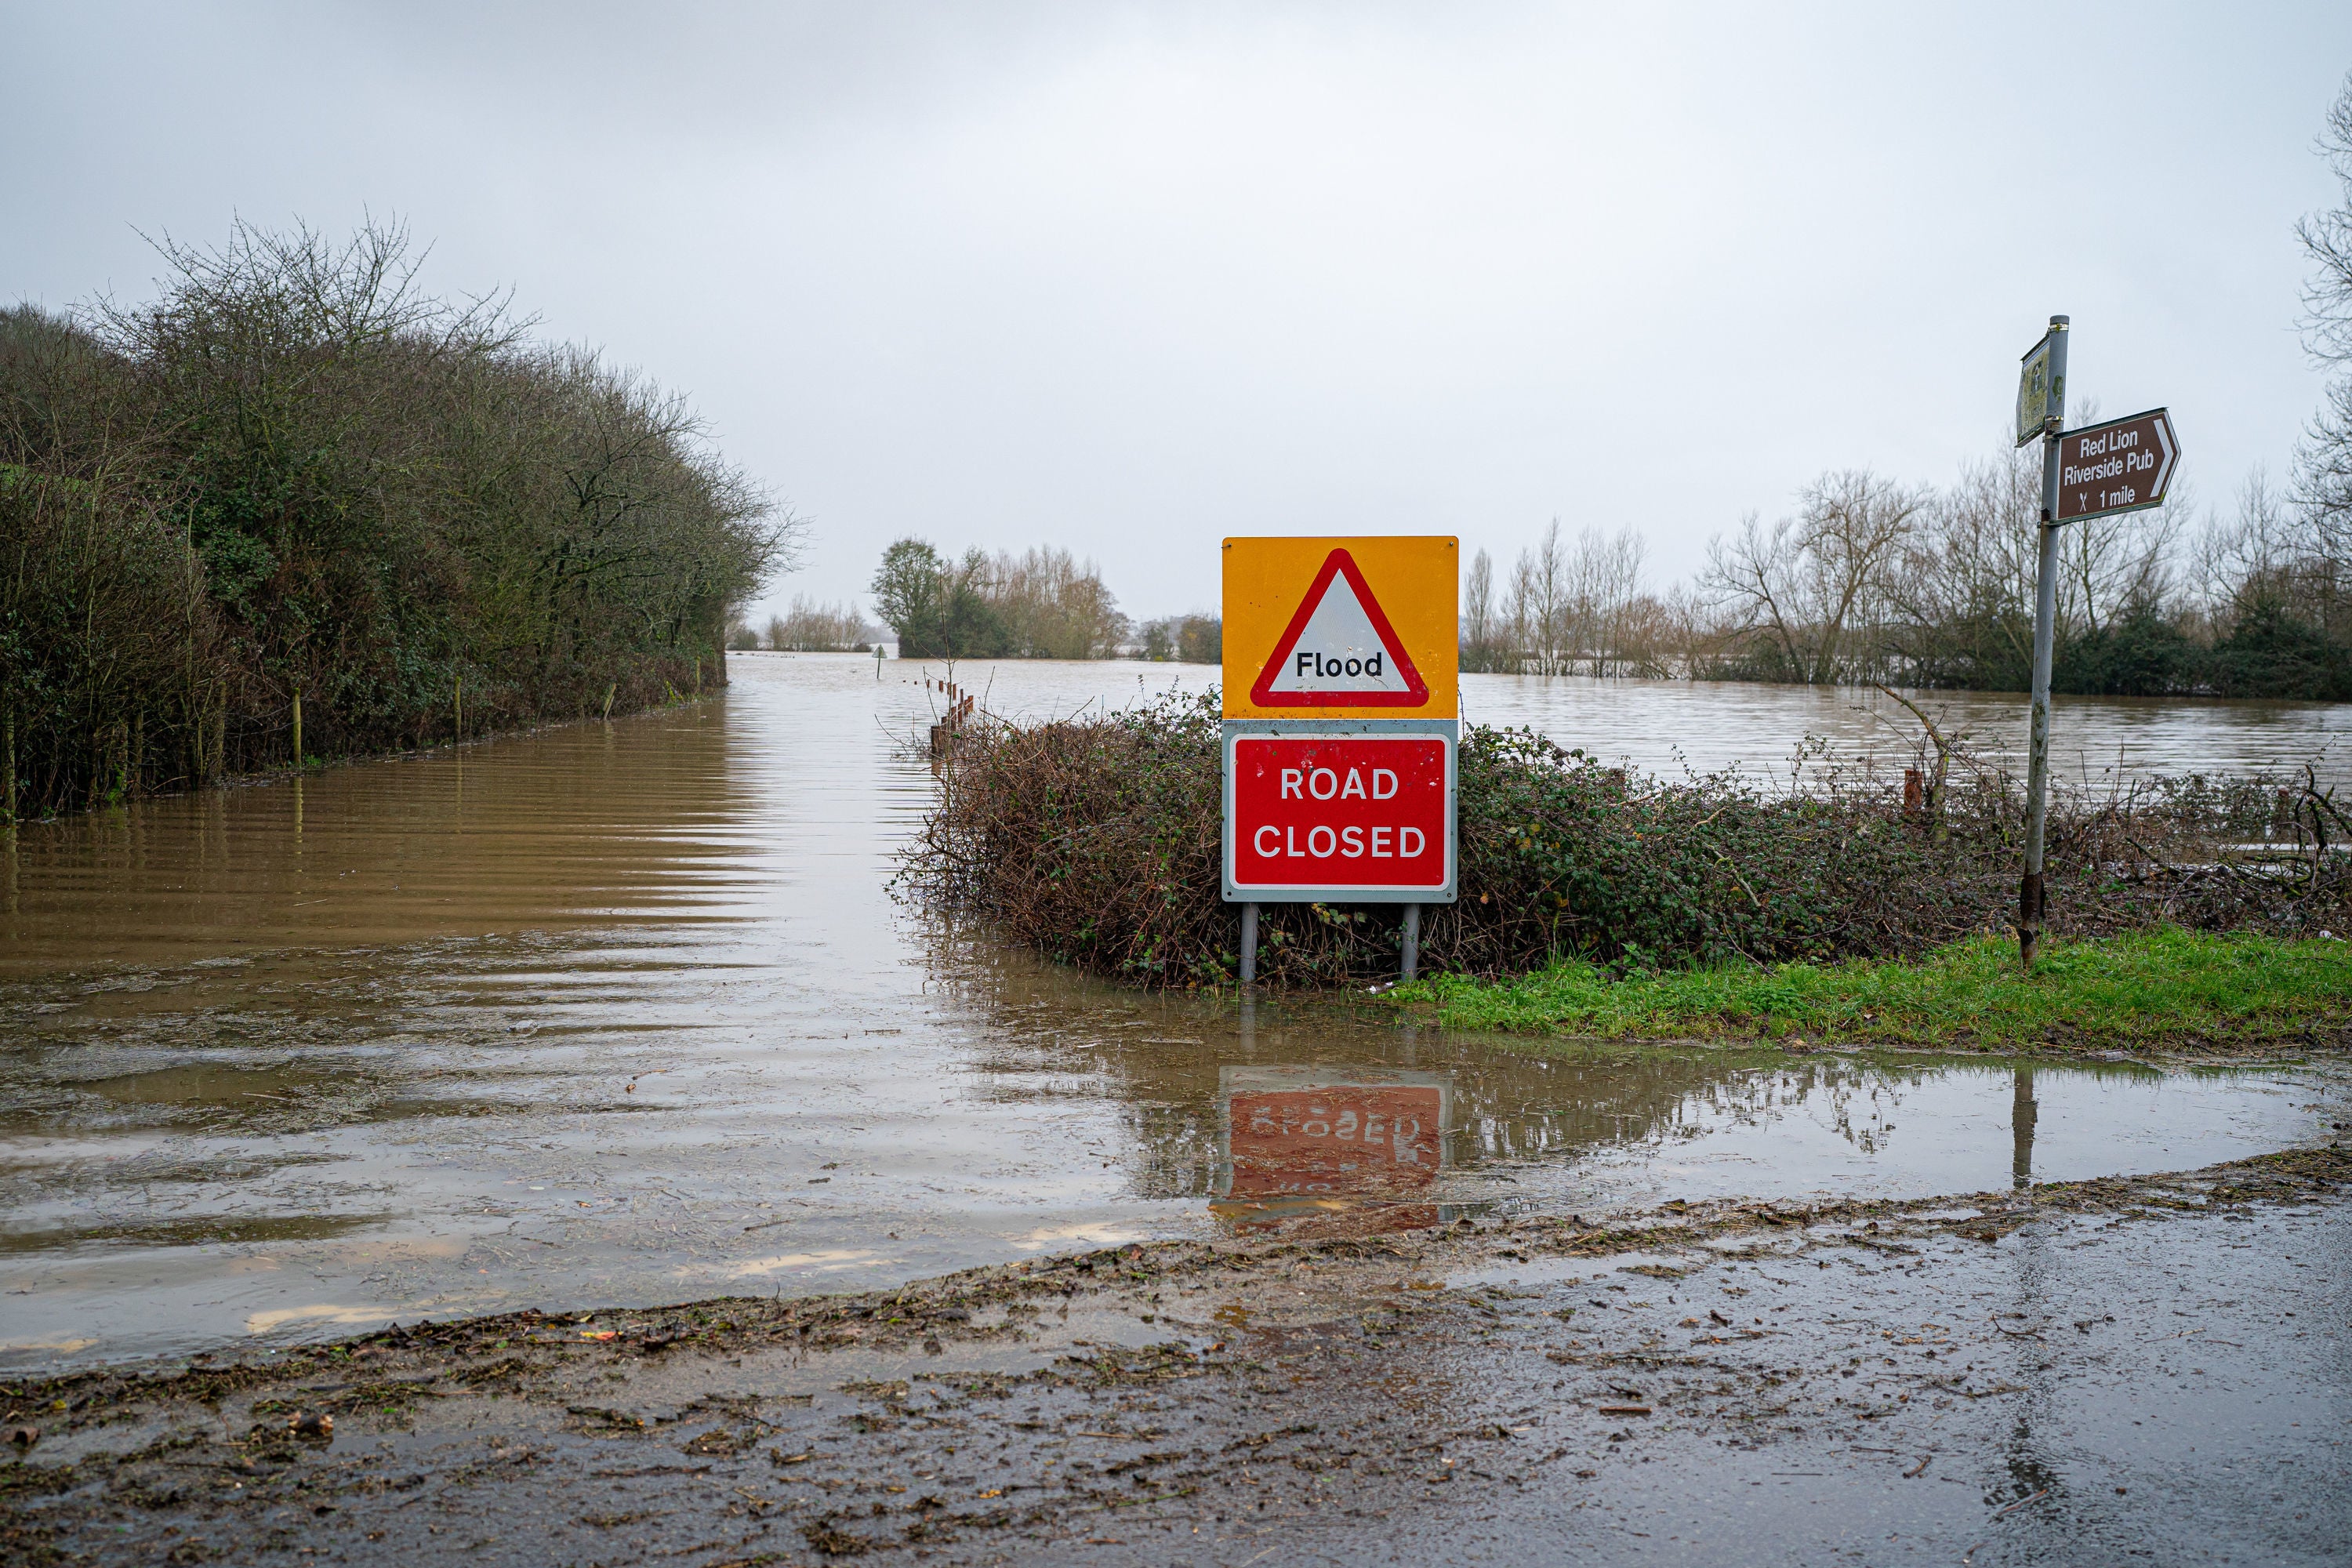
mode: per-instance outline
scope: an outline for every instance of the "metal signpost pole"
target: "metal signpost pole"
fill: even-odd
[[[2049,702],[2053,655],[2061,444],[2069,318],[2062,315],[2050,318],[2049,405],[2043,425],[2043,471],[2039,528],[2039,552],[2032,660],[2025,863],[2020,895],[2019,939],[2021,965],[2031,971],[2043,922],[2044,897],[2043,872],[2048,782]]]
[[[1240,925],[1240,983],[1244,985],[1254,984],[1255,978],[1258,913],[1258,905],[1255,902],[1245,902],[1241,906]]]
[[[1402,937],[1401,978],[1402,983],[1410,983],[1416,978],[1422,906],[1418,903],[1407,903],[1403,909]]]

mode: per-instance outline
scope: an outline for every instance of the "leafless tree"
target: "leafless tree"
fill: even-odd
[[[1731,617],[1734,630],[1764,641],[1774,661],[1794,679],[1826,684],[1869,662],[1875,650],[1863,640],[1888,605],[1892,572],[1916,533],[1930,492],[1857,468],[1826,474],[1801,492],[1799,511],[1766,529],[1751,512],[1735,535],[1712,541],[1701,582]]]
[[[1541,676],[1561,673],[1567,631],[1569,599],[1568,565],[1560,542],[1559,521],[1554,518],[1534,549],[1522,551],[1514,565],[1505,602],[1505,620],[1512,649],[1520,667]]]
[[[1079,562],[1066,550],[1050,546],[1031,549],[1019,555],[1000,552],[989,563],[983,592],[1003,619],[1016,657],[1080,659],[1114,657],[1131,628],[1093,561]]]
[[[1507,668],[1507,651],[1501,644],[1501,627],[1495,598],[1492,561],[1488,552],[1482,547],[1475,554],[1465,577],[1459,633],[1462,668],[1477,673]]]
[[[803,595],[794,595],[784,616],[771,616],[766,632],[766,646],[776,650],[819,651],[861,651],[872,646],[879,635],[879,629],[870,626],[853,603],[824,604]]]
[[[1644,540],[1629,525],[1610,535],[1591,526],[1580,531],[1566,570],[1569,585],[1563,664],[1570,668],[1580,659],[1593,677],[1622,673],[1647,552]]]

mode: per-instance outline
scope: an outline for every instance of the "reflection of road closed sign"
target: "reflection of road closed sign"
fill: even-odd
[[[1339,727],[1230,722],[1225,735],[1224,895],[1231,900],[1445,901],[1454,896],[1455,854],[1453,805],[1455,735],[1451,722],[1432,721],[1418,725],[1344,730]]]
[[[1416,1192],[1434,1184],[1439,1173],[1442,1128],[1439,1089],[1427,1086],[1334,1084],[1291,1090],[1261,1090],[1238,1094],[1231,1100],[1232,1196],[1307,1195],[1381,1195]]]
[[[1391,1069],[1227,1067],[1219,1075],[1221,1165],[1213,1208],[1226,1218],[1248,1224],[1357,1215],[1372,1216],[1354,1228],[1382,1229],[1438,1223],[1438,1185],[1448,1165],[1445,1132],[1452,1112],[1450,1079],[1442,1074]]]

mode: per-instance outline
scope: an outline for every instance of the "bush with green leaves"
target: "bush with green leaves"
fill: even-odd
[[[26,306],[0,312],[0,751],[19,816],[33,816],[291,762],[298,702],[305,752],[372,752],[518,722],[642,705],[716,672],[732,612],[790,552],[797,525],[711,450],[681,400],[581,349],[537,342],[499,299],[456,305],[421,291],[402,231],[372,226],[340,246],[309,231],[271,234],[239,226],[217,251],[165,243],[160,295],[135,306],[103,301],[65,318]]]
[[[2015,907],[2021,855],[2021,802],[1997,774],[1974,775],[1910,817],[1897,791],[1871,776],[1818,765],[1807,788],[1773,791],[1733,773],[1665,781],[1615,767],[1529,732],[1471,726],[1460,749],[1460,899],[1426,910],[1420,952],[1428,969],[1491,975],[1523,973],[1571,955],[1622,972],[1712,963],[1909,956],[1965,936],[2006,930]],[[1024,727],[980,721],[965,728],[941,773],[940,795],[907,857],[901,887],[938,909],[977,918],[1051,959],[1150,986],[1229,984],[1238,972],[1236,910],[1221,898],[1219,722],[1213,700],[1166,701],[1106,717]],[[2305,841],[2340,833],[2326,796],[2307,789],[2288,801],[2273,785],[2188,779],[2154,782],[2106,798],[2061,798],[2052,818],[2048,860],[2053,931],[2085,935],[2164,923],[2280,931],[2351,923],[2352,874]],[[1401,916],[1396,907],[1270,903],[1261,910],[1259,975],[1275,984],[1325,985],[1392,978],[1398,965]],[[2276,863],[2242,866],[2215,860],[2215,844],[2280,837]]]

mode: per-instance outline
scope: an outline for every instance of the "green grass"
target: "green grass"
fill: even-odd
[[[1433,1007],[1447,1026],[1601,1037],[1681,1037],[1718,1036],[1920,1046],[2122,1047],[2195,1044],[2247,1047],[2284,1043],[2314,1027],[2352,1021],[2352,942],[2160,930],[2047,947],[2032,977],[2021,973],[2013,939],[1979,938],[1934,951],[1921,959],[1679,971],[1617,978],[1582,963],[1565,963],[1523,977],[1491,983],[1440,974],[1389,994],[1399,1004]]]

